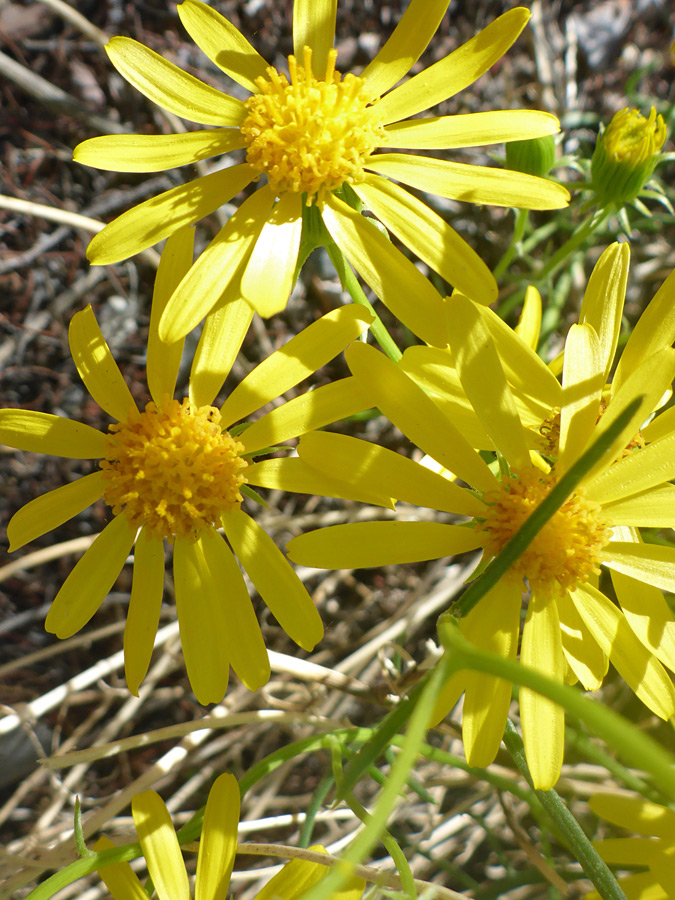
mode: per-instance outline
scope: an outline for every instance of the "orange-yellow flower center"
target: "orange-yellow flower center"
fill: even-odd
[[[246,480],[242,470],[248,464],[241,457],[244,447],[226,431],[221,431],[219,410],[209,406],[193,408],[186,398],[181,402],[165,397],[161,404],[148,403],[142,413],[134,409],[126,421],[110,425],[106,441],[106,454],[100,465],[103,471],[105,486],[103,498],[113,509],[114,515],[123,514],[134,528],[145,527],[153,537],[172,539],[176,536],[196,540],[206,527],[219,525],[221,513],[240,507],[242,499],[240,488]]]
[[[555,408],[547,418],[543,420],[538,430],[539,434],[538,449],[544,456],[556,459],[561,451],[559,447],[561,422],[561,412],[559,408]],[[642,432],[640,428],[617,456],[614,462],[632,454],[635,450],[644,449],[647,444]],[[607,402],[604,398],[600,403],[600,407],[596,422],[599,422],[607,409]]]
[[[267,76],[256,79],[260,91],[245,102],[248,113],[240,129],[247,145],[247,162],[266,175],[271,186],[277,193],[294,192],[307,194],[308,203],[322,199],[325,193],[339,188],[344,182],[359,183],[365,177],[363,168],[371,153],[384,139],[384,131],[361,79],[351,74],[342,77],[335,69],[336,50],[329,51],[325,77],[317,80],[312,71],[312,53],[310,48],[304,47],[304,65],[299,65],[294,55],[289,57],[290,83],[285,75],[270,66]]]
[[[581,489],[577,489],[549,520],[511,569],[511,574],[520,579],[526,579],[534,592],[558,594],[582,584],[593,574],[598,574],[602,548],[609,542],[611,530],[602,519],[600,506],[585,499]],[[547,475],[534,468],[530,470],[516,470],[496,489],[485,494],[483,498],[488,505],[487,516],[474,527],[483,536],[485,557],[492,557],[499,553],[533,511],[551,491],[556,482],[553,472]]]

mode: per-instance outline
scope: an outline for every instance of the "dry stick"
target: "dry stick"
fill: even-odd
[[[41,0],[42,3],[50,8],[64,19],[77,28],[84,34],[103,46],[109,42],[109,35],[103,30],[99,28],[92,23],[83,15],[71,6],[61,0]]]

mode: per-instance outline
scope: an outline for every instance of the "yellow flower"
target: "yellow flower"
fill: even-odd
[[[594,845],[606,862],[621,869],[634,868],[642,870],[619,878],[619,884],[627,897],[647,900],[671,900],[675,895],[675,812],[668,808],[645,800],[638,796],[602,793],[592,795],[589,800],[590,807],[599,817],[643,837],[611,838],[595,841]],[[586,900],[597,900],[599,894],[595,891],[585,895]]]
[[[237,835],[240,807],[239,787],[233,774],[222,774],[215,781],[208,796],[197,859],[194,900],[225,900],[237,851]],[[159,900],[190,900],[190,886],[179,843],[165,804],[155,791],[149,790],[132,799],[132,813],[143,855]],[[330,869],[320,864],[295,858],[280,870],[256,896],[256,900],[295,900],[324,877]],[[99,868],[99,873],[114,900],[147,900],[148,895],[138,877],[126,861]],[[364,879],[352,877],[338,894],[330,896],[346,900],[359,900],[365,887]],[[94,847],[98,851],[113,849],[115,845],[103,836]],[[322,852],[324,848],[316,846],[309,849]]]
[[[319,427],[372,405],[353,378],[342,379],[276,407],[238,434],[231,427],[305,379],[366,330],[371,314],[354,305],[340,308],[318,320],[257,366],[233,389],[220,409],[211,405],[226,379],[254,313],[244,301],[233,301],[207,319],[191,370],[188,397],[180,402],[173,398],[183,342],[163,346],[157,335],[157,321],[176,284],[192,262],[192,229],[183,229],[166,243],[155,286],[148,344],[148,383],[152,400],[139,411],[89,308],[73,316],[69,333],[71,351],[80,375],[93,399],[116,421],[105,434],[87,425],[45,413],[15,409],[0,409],[0,443],[19,449],[78,459],[101,459],[100,470],[32,500],[14,515],[7,529],[12,551],[72,518],[100,497],[113,508],[114,517],[71,571],[54,600],[46,620],[46,630],[66,639],[86,624],[111,589],[135,543],[133,580],[124,639],[126,679],[135,695],[147,671],[160,612],[164,577],[164,538],[173,545],[173,567],[178,618],[187,672],[195,694],[200,703],[220,702],[226,690],[230,664],[250,690],[257,689],[269,679],[269,660],[238,560],[283,629],[300,646],[310,651],[323,635],[322,620],[292,567],[258,523],[241,509],[242,495],[252,485],[314,493],[317,477],[298,459],[268,459],[253,463],[251,457],[312,428]],[[334,496],[344,496],[344,490],[324,478],[320,485]],[[216,530],[223,527],[227,541]]]
[[[589,691],[601,686],[610,660],[644,704],[665,720],[675,713],[675,691],[662,663],[675,671],[675,620],[659,589],[675,590],[675,548],[641,543],[638,526],[671,527],[675,526],[675,430],[615,462],[675,377],[675,350],[659,350],[625,380],[597,424],[599,405],[605,374],[599,364],[598,339],[590,324],[574,326],[567,342],[579,367],[566,366],[561,395],[560,455],[552,469],[530,446],[530,432],[523,426],[497,350],[483,319],[483,310],[459,294],[450,302],[454,325],[456,373],[482,428],[502,458],[504,474],[499,479],[470,445],[455,418],[422,391],[400,368],[369,346],[355,345],[346,352],[351,371],[369,385],[375,406],[439,465],[474,489],[462,488],[442,475],[380,447],[335,434],[313,434],[301,439],[298,452],[308,464],[328,472],[341,460],[352,486],[366,484],[407,502],[473,518],[473,523],[402,521],[357,523],[327,528],[293,539],[287,547],[291,560],[315,567],[346,568],[428,560],[482,548],[485,562],[496,555],[561,476],[632,400],[641,396],[640,407],[595,468],[584,479],[501,582],[461,621],[465,635],[478,646],[514,658],[517,653],[523,591],[530,590],[519,658],[527,665],[558,679],[579,680]],[[439,697],[436,714],[439,719],[451,709],[464,691],[463,734],[469,764],[483,766],[495,759],[511,699],[511,685],[485,674],[461,672],[452,678]],[[521,721],[527,756],[536,787],[548,788],[558,779],[564,748],[564,710],[524,687],[520,692]],[[596,586],[600,566],[610,570],[621,604],[620,609]]]
[[[394,148],[430,150],[476,146],[552,134],[559,130],[557,118],[545,112],[514,110],[415,119],[416,115],[458,93],[486,72],[513,44],[531,15],[524,7],[510,10],[448,56],[395,88],[425,49],[447,7],[447,0],[412,0],[390,38],[360,76],[337,73],[333,42],[337,0],[295,0],[293,18],[295,55],[289,58],[288,75],[269,66],[232,24],[200,0],[186,0],[177,7],[183,25],[211,61],[252,95],[244,103],[197,80],[133,39],[115,36],[105,48],[115,68],[134,86],[164,109],[212,128],[185,134],[139,136],[117,135],[95,138],[78,145],[73,156],[81,163],[115,171],[149,172],[167,169],[239,149],[245,150],[246,160],[170,190],[126,212],[93,238],[87,253],[92,264],[104,264],[124,259],[224,205],[263,175],[266,183],[245,200],[183,279],[160,324],[161,339],[172,342],[190,331],[219,299],[230,278],[240,280],[241,295],[264,317],[284,309],[292,286],[300,244],[304,207],[316,205],[330,237],[382,301],[422,340],[442,346],[446,343],[442,300],[438,292],[374,225],[338,196],[341,185],[349,186],[386,226],[421,259],[468,296],[487,305],[497,298],[497,285],[487,266],[440,216],[391,179],[430,193],[465,201],[539,209],[563,207],[570,197],[560,185],[520,173],[389,151]]]

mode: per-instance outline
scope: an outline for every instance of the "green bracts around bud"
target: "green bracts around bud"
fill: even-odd
[[[513,141],[506,143],[506,164],[509,169],[531,175],[541,177],[547,176],[554,164],[556,155],[555,144],[555,139],[553,135],[547,135],[541,137],[519,141]]]
[[[652,174],[667,135],[666,127],[662,117],[652,108],[648,119],[634,109],[626,108],[616,113],[609,124],[599,136],[591,162],[591,182],[599,205],[603,207],[613,204],[621,206],[634,200],[638,195]]]

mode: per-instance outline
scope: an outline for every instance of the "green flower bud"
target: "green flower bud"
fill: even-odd
[[[555,140],[553,135],[547,135],[542,137],[518,141],[513,141],[506,143],[506,164],[509,169],[531,175],[542,177],[546,176],[554,165],[555,159]]]
[[[613,203],[620,206],[635,199],[651,175],[658,160],[658,156],[667,136],[666,127],[662,117],[652,108],[648,119],[642,116],[638,110],[626,108],[616,113],[609,124],[599,136],[591,162],[591,179],[593,189],[601,206]]]

